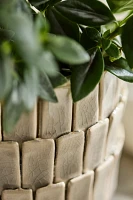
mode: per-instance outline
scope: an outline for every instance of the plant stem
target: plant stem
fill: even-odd
[[[114,38],[119,35],[120,35],[122,28],[120,27],[118,27],[106,38],[112,40]]]
[[[127,17],[120,22],[119,21],[119,26],[122,27],[128,20],[132,15],[133,17],[133,9],[127,16]]]
[[[122,28],[126,22],[127,22],[129,18],[133,16],[133,10],[132,10],[125,19],[123,19],[120,23],[119,21],[119,25],[111,34],[107,36],[107,39],[111,39],[110,40],[121,34]]]

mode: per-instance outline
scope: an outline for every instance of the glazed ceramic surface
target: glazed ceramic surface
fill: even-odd
[[[56,92],[59,102],[55,104],[39,100],[32,112],[28,115],[23,115],[12,133],[1,133],[0,138],[0,194],[3,200],[45,200],[111,200],[117,185],[118,179],[119,165],[124,139],[124,129],[122,123],[122,119],[125,107],[127,95],[125,84],[107,72],[105,72],[99,85],[84,99],[74,104],[72,102],[70,90],[69,86],[56,88]]]

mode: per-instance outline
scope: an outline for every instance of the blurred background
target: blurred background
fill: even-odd
[[[125,128],[125,132],[126,136],[125,143],[124,147],[121,161],[120,166],[119,182],[117,192],[116,190],[116,194],[113,200],[133,200],[133,84],[128,84],[129,93],[128,94],[128,100],[125,111],[124,120],[123,118]]]

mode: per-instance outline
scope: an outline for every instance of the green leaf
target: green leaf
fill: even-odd
[[[113,60],[113,58],[116,59],[120,58],[121,54],[120,50],[116,44],[112,43],[111,43],[107,49],[106,47],[106,52]]]
[[[19,86],[15,86],[17,85],[13,86],[12,92],[10,94],[6,100],[4,105],[3,112],[3,128],[7,133],[12,131],[16,123],[19,119],[21,115],[24,110],[25,109],[23,104],[22,101],[21,96],[22,98],[21,92]]]
[[[45,100],[53,102],[57,102],[57,98],[54,91],[51,83],[48,77],[45,73],[41,73],[43,74],[40,74],[40,81],[38,87],[38,93],[39,97]]]
[[[84,65],[80,65],[72,68],[71,85],[72,97],[74,102],[78,101],[85,97],[86,96],[92,91],[93,91],[96,86],[100,80],[102,74],[104,69],[104,64],[102,55],[99,49],[97,51],[92,54],[91,59],[89,63],[85,63]]]
[[[111,33],[110,30],[108,30],[104,32],[102,37],[106,39],[110,34]]]
[[[10,89],[12,84],[11,68],[13,67],[13,64],[10,57],[5,55],[2,55],[2,52],[0,52],[0,100],[3,100],[5,96],[6,96]]]
[[[33,6],[38,7],[42,5],[43,5],[49,1],[50,0],[29,0],[29,1]]]
[[[85,29],[84,30],[81,36],[80,42],[87,51],[89,49],[95,47],[99,44],[98,43],[102,42],[101,41],[101,37],[100,33],[97,29],[89,27],[88,27]]]
[[[9,17],[8,18],[4,19],[5,13],[2,13],[1,18],[2,16],[3,23],[8,23],[9,28],[10,28],[15,32],[15,36],[14,47],[17,54],[23,60],[26,65],[26,66],[31,67],[35,65],[38,67],[36,68],[43,68],[47,74],[51,74],[51,76],[54,72],[55,71],[59,70],[58,69],[57,65],[51,52],[49,52],[46,50],[44,51],[37,37],[35,29],[36,29],[37,25],[34,27],[31,21],[24,15],[20,14],[21,15],[16,14],[12,14],[8,15],[8,13],[5,14]],[[42,25],[38,26],[39,27]]]
[[[14,36],[14,32],[13,31],[0,28],[0,43],[4,41],[8,41],[12,40],[13,36]]]
[[[33,68],[25,69],[24,74],[24,78],[22,79],[24,79],[20,86],[22,98],[22,101],[27,111],[29,111],[33,108],[35,104],[37,99],[38,89],[38,82],[39,84],[38,76],[38,72],[36,68],[32,67]]]
[[[133,1],[131,0],[107,0],[107,2],[111,9],[114,13],[119,12],[128,11],[133,9]]]
[[[50,38],[49,36],[49,40],[48,47],[53,53],[58,60],[65,63],[74,65],[79,64],[81,64],[89,61],[90,58],[88,54],[83,48],[80,44],[73,40],[69,38],[61,36],[52,36],[52,34]]]
[[[49,7],[55,5],[56,3],[62,1],[60,0],[38,0],[40,1],[36,0],[29,0],[30,3],[38,9],[38,10],[43,11]]]
[[[51,82],[53,87],[55,88],[61,85],[62,85],[68,81],[68,79],[59,72],[56,72],[54,76],[50,76],[49,78]]]
[[[32,66],[37,61],[38,53],[40,50],[40,44],[39,44],[35,34],[32,21],[25,15],[20,13],[15,14],[11,14],[6,12],[1,12],[0,15],[1,20],[3,21],[3,25],[6,24],[8,24],[9,29],[13,31],[15,34],[14,41],[14,45],[16,50],[21,58],[24,59],[27,64]],[[6,15],[7,17],[4,16]]]
[[[35,27],[37,34],[41,37],[43,37],[43,34],[45,37],[45,33],[49,32],[49,30],[50,28],[48,23],[46,19],[43,14],[39,13],[38,15],[37,13],[37,16],[35,20]]]
[[[31,19],[32,19],[32,15],[31,12],[32,14],[30,6],[28,2],[23,0],[17,0],[16,3],[16,10],[19,14],[21,12],[26,15]]]
[[[111,41],[108,39],[102,38],[102,46],[103,50],[107,50],[110,46],[111,45]]]
[[[76,22],[76,23],[85,25],[90,26],[98,26],[106,24],[114,20],[115,19],[108,7],[103,4],[102,2],[96,1],[95,0],[95,4],[93,1],[85,0],[79,1],[81,0],[74,0],[70,1],[63,1],[56,4],[55,7],[60,13],[72,21]]]
[[[133,17],[131,17],[123,28],[122,37],[122,44],[124,53],[127,59],[128,63],[131,69],[132,67],[133,69]]]
[[[129,82],[133,82],[133,72],[128,65],[127,61],[123,58],[120,58],[120,59],[113,62],[110,62],[109,59],[106,58],[105,63],[105,69],[119,78],[125,81]]]
[[[46,13],[44,14],[46,14],[46,18],[47,18],[51,26],[51,33],[58,35],[65,35],[76,40],[77,41],[79,41],[79,28],[77,24],[72,22],[59,13],[54,7],[49,7],[51,8],[47,9]]]
[[[58,67],[58,66],[54,58],[54,57],[50,51],[46,50],[40,53],[40,61],[39,59],[38,63],[36,63],[37,66],[40,71],[40,72],[44,72],[48,75],[50,76],[54,76],[57,71],[59,70]]]

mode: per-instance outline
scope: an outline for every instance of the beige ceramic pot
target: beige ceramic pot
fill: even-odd
[[[127,91],[124,83],[109,73],[105,72],[100,83],[92,93],[82,100],[74,104],[72,102],[70,90],[69,86],[57,87],[56,92],[59,102],[56,104],[43,101],[39,101],[32,112],[28,116],[24,115],[21,118],[13,132],[9,134],[3,133],[1,137],[0,150],[0,194],[3,200],[90,200],[111,200],[114,192],[117,186],[119,163],[120,158],[125,136],[123,126],[121,122],[126,101]]]

